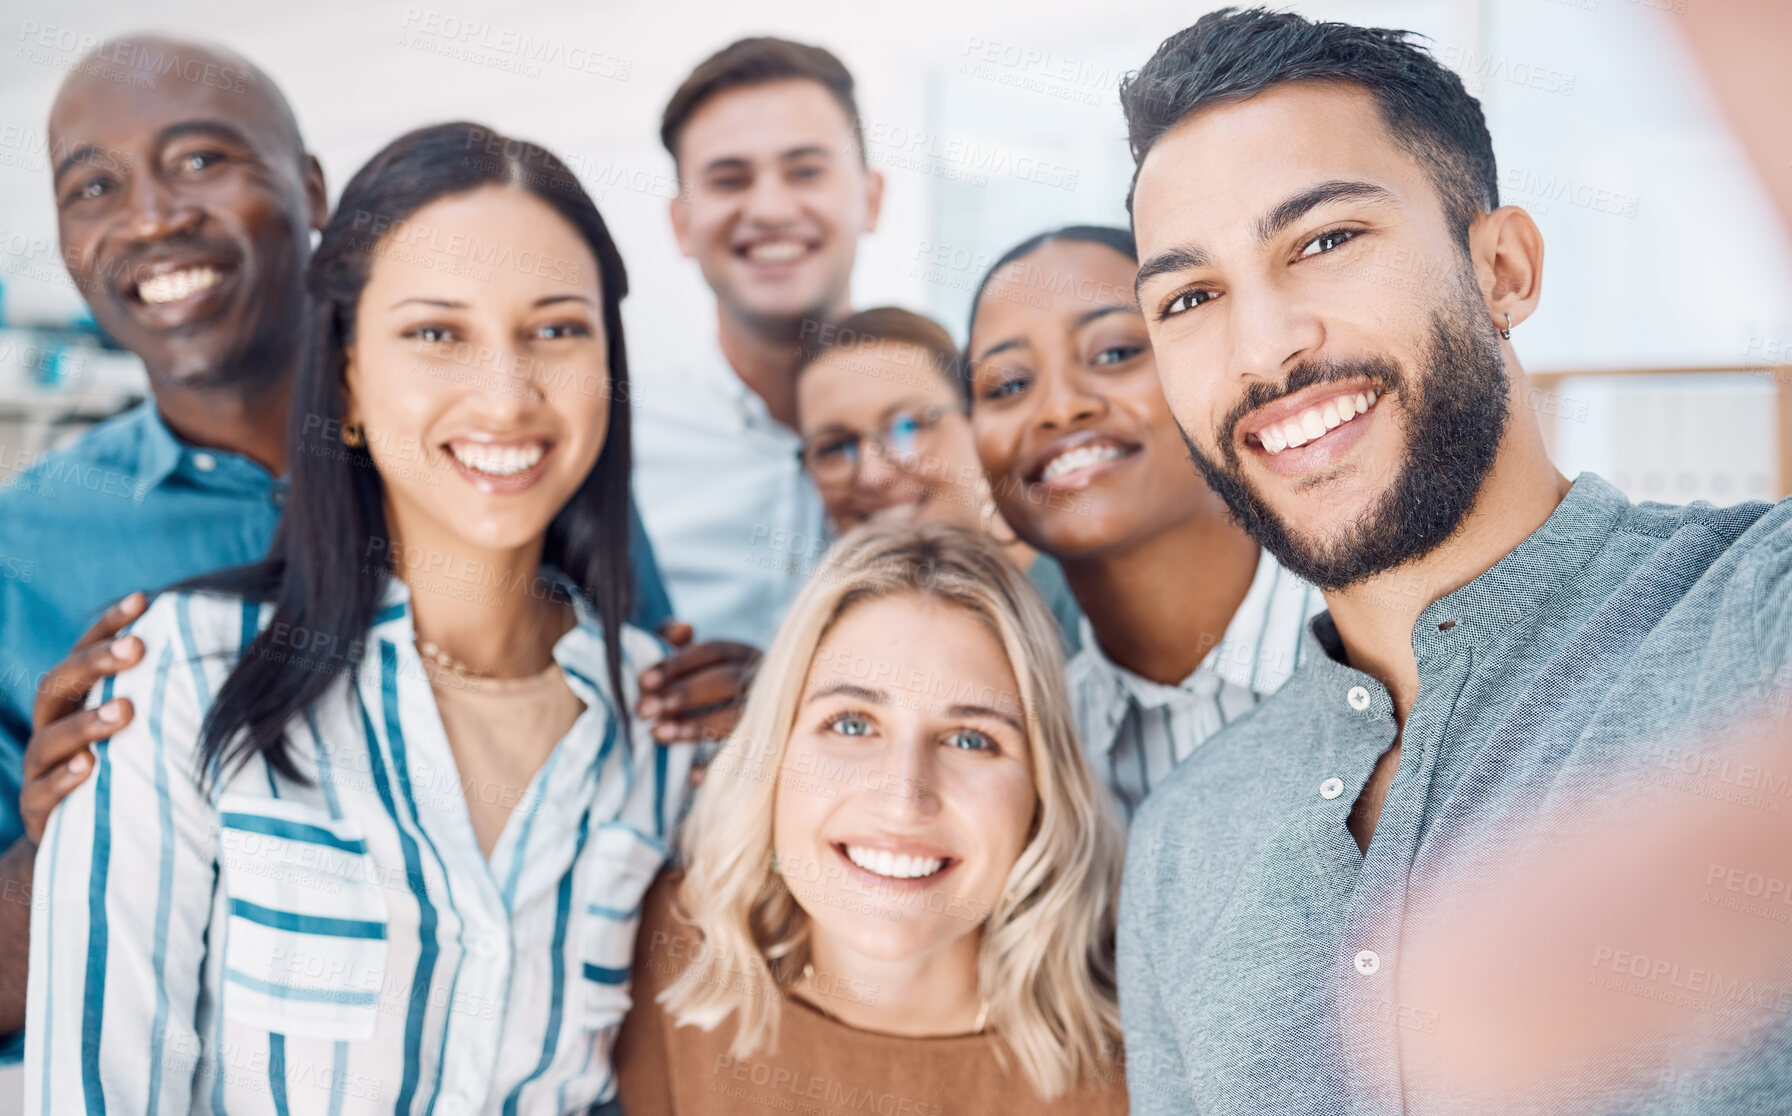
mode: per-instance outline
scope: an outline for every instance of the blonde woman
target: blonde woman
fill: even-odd
[[[1122,837],[1073,732],[1054,624],[1025,579],[986,536],[954,526],[866,526],[844,536],[792,607],[759,673],[740,724],[710,770],[683,835],[686,873],[664,877],[649,896],[637,946],[635,1003],[616,1050],[623,1108],[631,1116],[850,1110],[931,1114],[1007,1112],[1100,1114],[1126,1111],[1111,945]]]

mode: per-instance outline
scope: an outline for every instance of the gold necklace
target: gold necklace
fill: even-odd
[[[417,638],[415,647],[423,657],[433,662],[438,666],[453,673],[457,678],[481,680],[490,680],[496,676],[469,667],[449,655],[434,642]]]

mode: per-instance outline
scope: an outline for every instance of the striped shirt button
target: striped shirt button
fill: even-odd
[[[1362,950],[1355,957],[1355,968],[1361,975],[1369,976],[1378,971],[1380,964],[1380,958],[1376,952],[1369,950]]]
[[[1347,693],[1348,704],[1357,711],[1362,711],[1368,708],[1371,702],[1371,697],[1368,691],[1363,686],[1353,686]]]
[[[1344,785],[1338,777],[1331,777],[1322,782],[1319,789],[1321,797],[1328,800],[1335,799],[1343,793]]]

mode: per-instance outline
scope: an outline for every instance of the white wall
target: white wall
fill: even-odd
[[[258,9],[235,0],[174,0],[150,15],[128,0],[14,0],[0,37],[0,270],[11,312],[67,314],[79,305],[55,261],[22,245],[52,243],[54,225],[43,153],[43,120],[58,80],[79,51],[34,45],[45,32],[65,46],[144,26],[226,40],[260,63],[286,90],[334,186],[391,137],[421,123],[465,116],[543,142],[580,170],[615,229],[634,279],[629,318],[638,362],[673,358],[690,344],[692,317],[710,313],[696,270],[676,255],[664,214],[671,165],[655,140],[662,102],[693,62],[741,34],[771,32],[820,43],[838,52],[859,78],[871,154],[891,178],[883,226],[862,250],[856,285],[860,304],[896,301],[932,311],[958,329],[980,264],[1029,232],[1071,220],[1120,220],[1129,167],[1113,85],[1164,37],[1212,5],[1132,0],[1121,7],[992,0],[919,0],[880,6],[737,0],[414,4],[335,1]],[[1524,328],[1519,352],[1532,368],[1742,362],[1773,345],[1792,348],[1792,273],[1783,232],[1656,6],[1669,0],[1320,0],[1297,5],[1313,15],[1419,29],[1484,98],[1509,200],[1536,210],[1550,249],[1543,310]],[[598,58],[591,74],[487,45],[523,38],[563,59]],[[472,25],[474,58],[449,56]]]

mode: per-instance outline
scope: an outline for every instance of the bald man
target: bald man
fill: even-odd
[[[310,315],[302,281],[313,231],[323,227],[328,201],[320,164],[305,148],[292,110],[270,78],[236,52],[201,43],[142,35],[102,43],[71,72],[54,101],[47,131],[61,247],[71,277],[105,332],[144,361],[153,398],[43,458],[0,493],[0,556],[18,576],[0,576],[0,850],[0,1064],[21,1054],[33,860],[47,814],[91,770],[89,743],[108,737],[135,714],[126,701],[85,712],[82,699],[95,680],[133,663],[142,651],[136,637],[109,638],[143,609],[141,594],[204,572],[261,558],[268,548],[284,502],[290,387]],[[662,662],[646,691],[683,708],[659,717],[662,740],[696,736],[700,709],[684,695],[721,687],[733,704],[744,668],[739,658],[702,644]],[[635,517],[631,543],[636,591],[635,624],[654,630],[670,610],[649,545]]]
[[[16,806],[26,776],[24,756],[39,675],[65,655],[97,612],[135,589],[151,589],[210,569],[260,558],[267,547],[283,501],[289,390],[306,315],[302,276],[313,230],[323,226],[328,200],[320,163],[305,150],[293,113],[275,85],[246,59],[218,47],[148,36],[104,43],[69,74],[54,101],[47,134],[61,247],[70,276],[104,331],[143,360],[154,397],[38,462],[0,493],[0,551],[30,576],[0,580],[0,847],[8,848],[0,868],[0,973],[0,1056],[17,1057],[23,1017],[33,843]]]

